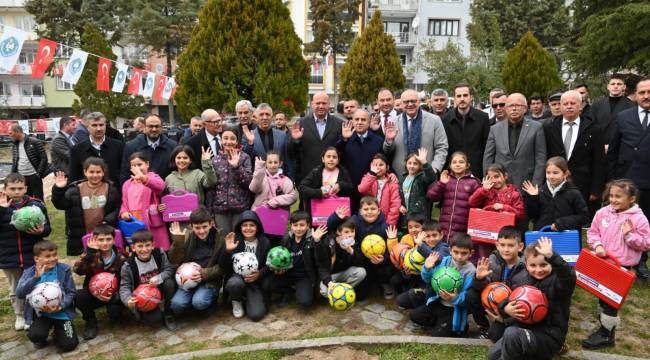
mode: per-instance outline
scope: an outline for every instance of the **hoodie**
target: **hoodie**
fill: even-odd
[[[234,254],[245,251],[246,245],[241,229],[241,225],[246,221],[252,221],[256,223],[257,227],[256,237],[257,239],[257,245],[255,254],[258,261],[258,266],[259,276],[257,282],[260,282],[269,271],[268,267],[266,265],[266,260],[268,252],[270,249],[270,243],[264,234],[264,230],[260,220],[255,212],[251,210],[245,210],[240,216],[236,224],[235,229],[236,241],[238,242],[235,250],[231,252],[226,251],[225,244],[219,254],[219,265],[226,275],[227,274],[226,278],[229,278],[234,272],[232,265],[232,259]]]

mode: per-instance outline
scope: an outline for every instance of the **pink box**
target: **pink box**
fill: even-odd
[[[345,216],[350,216],[350,198],[346,197],[331,197],[333,198],[315,199],[311,199],[311,205],[312,225],[314,227],[327,224],[327,218],[333,213],[335,213],[337,208],[341,206],[347,206],[348,210]]]
[[[289,217],[289,211],[283,208],[278,208],[274,209],[264,206],[260,206],[262,207],[257,207],[255,211],[259,218],[261,222],[264,229],[264,234],[277,235],[282,235],[286,234],[287,230],[287,226]]]
[[[124,249],[124,244],[122,234],[120,230],[116,228],[115,233],[115,244],[117,248]],[[92,232],[88,233],[82,237],[82,244],[84,249],[86,249],[88,240],[92,237]]]
[[[198,195],[193,193],[182,190],[179,190],[162,197],[161,202],[167,206],[163,214],[163,222],[185,221],[189,221],[190,213],[199,206],[199,202]]]

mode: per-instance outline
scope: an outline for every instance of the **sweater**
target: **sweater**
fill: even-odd
[[[186,172],[173,171],[165,178],[165,188],[168,193],[172,193],[179,190],[184,190],[198,195],[199,201],[199,205],[205,205],[205,190],[213,187],[216,183],[216,176],[214,169],[210,160],[201,160],[201,169],[193,169],[185,171]]]

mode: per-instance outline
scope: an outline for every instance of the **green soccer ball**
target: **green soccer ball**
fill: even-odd
[[[455,291],[459,291],[462,287],[464,281],[462,276],[456,268],[450,267],[442,267],[435,272],[432,277],[431,282],[432,288],[437,295],[442,289],[450,293]]]
[[[282,246],[277,246],[271,249],[270,249],[267,256],[266,265],[273,270],[277,271],[280,270],[285,270],[291,268],[293,263],[292,258],[290,251],[286,248]]]
[[[36,227],[43,225],[45,222],[45,216],[40,208],[36,206],[27,206],[18,210],[13,213],[11,222],[17,230],[24,232]]]

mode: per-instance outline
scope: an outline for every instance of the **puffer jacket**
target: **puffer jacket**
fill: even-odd
[[[482,186],[478,189],[470,196],[469,203],[472,208],[483,208],[484,210],[497,211],[493,208],[493,204],[500,203],[504,206],[501,211],[514,213],[517,221],[523,220],[525,216],[524,207],[524,203],[521,195],[515,186],[511,184],[507,184],[503,192],[496,189],[485,190]]]
[[[410,215],[415,214],[421,214],[430,219],[431,207],[431,202],[426,197],[427,190],[431,183],[436,180],[436,175],[429,163],[425,163],[423,166],[421,171],[416,174],[412,184],[407,205],[403,190],[403,184],[409,173],[404,173],[400,180],[400,192],[402,203],[408,210],[407,216],[403,218],[402,225],[406,228],[406,223],[405,219]]]
[[[577,230],[580,234],[582,226],[588,223],[590,218],[588,208],[578,188],[569,182],[565,182],[555,195],[554,197],[546,184],[539,186],[539,194],[536,196],[526,195],[524,199],[525,203],[526,213],[531,219],[535,219],[534,224],[534,229],[540,229],[545,226],[555,224],[559,231],[568,230]]]
[[[443,232],[444,238],[447,242],[457,232],[466,232],[470,207],[469,200],[470,196],[481,186],[480,182],[473,174],[469,173],[459,178],[450,173],[449,180],[445,185],[440,180],[432,185],[427,192],[427,198],[435,202],[442,201],[442,207],[439,221]]]
[[[51,172],[49,166],[47,154],[41,141],[35,138],[25,135],[24,140],[24,146],[27,157],[30,163],[33,167],[40,178],[44,178]],[[14,141],[12,149],[12,172],[18,172],[19,154],[19,149],[18,151],[19,143]]]
[[[382,190],[381,200],[379,205],[380,209],[384,215],[388,225],[397,225],[399,218],[399,208],[401,204],[400,189],[399,183],[388,178]],[[369,195],[370,196],[377,197],[378,189],[379,185],[377,177],[371,173],[366,173],[361,180],[361,182],[358,186],[359,193],[363,196]]]
[[[51,233],[51,229],[46,207],[40,200],[26,196],[24,196],[22,200],[16,203],[12,202],[8,207],[4,207],[0,206],[0,268],[4,269],[15,268],[20,268],[25,269],[34,264],[33,257],[33,246],[39,241],[46,237]],[[11,222],[12,215],[19,209],[26,206],[36,206],[40,208],[45,216],[44,230],[42,234],[34,235],[18,231]]]
[[[215,214],[225,213],[230,211],[239,212],[249,209],[252,203],[249,185],[252,179],[252,168],[250,156],[242,151],[240,155],[239,165],[235,168],[229,165],[227,156],[223,151],[219,151],[213,158],[213,164],[217,180],[215,188],[206,194],[206,203],[211,212]]]

